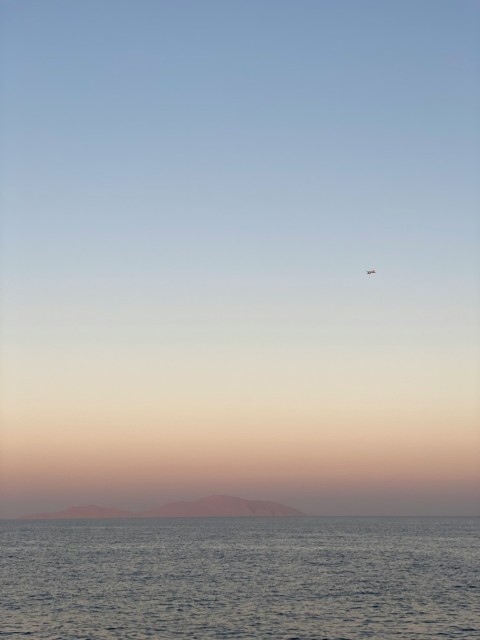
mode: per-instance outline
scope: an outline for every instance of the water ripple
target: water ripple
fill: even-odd
[[[0,638],[32,637],[36,640],[83,640],[208,639],[345,640],[375,639],[390,640],[467,639],[480,637],[480,604],[478,596],[480,553],[478,519],[373,519],[191,519],[29,522],[3,522],[0,526],[2,541],[0,560],[4,585],[0,614],[2,622]]]

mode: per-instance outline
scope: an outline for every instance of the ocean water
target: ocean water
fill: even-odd
[[[3,521],[0,525],[2,585],[0,611],[0,638],[23,638],[57,640],[261,638],[316,640],[403,639],[480,638],[480,519],[337,518],[200,518],[188,519],[49,521]]]

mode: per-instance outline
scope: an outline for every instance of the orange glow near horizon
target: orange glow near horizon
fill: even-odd
[[[208,493],[236,493],[295,502],[292,506],[306,506],[311,513],[346,512],[356,509],[352,500],[391,491],[393,507],[402,495],[406,512],[414,494],[455,491],[472,495],[480,477],[476,359],[467,349],[462,354],[463,375],[446,365],[454,353],[427,345],[408,348],[393,346],[372,353],[358,342],[338,346],[314,341],[297,344],[282,343],[135,345],[128,343],[120,349],[110,342],[61,345],[31,344],[4,350],[3,396],[1,441],[3,512],[7,515],[24,513],[27,504],[67,506],[70,502],[107,500],[118,506],[190,496]],[[454,498],[445,500],[445,513],[456,512]],[[375,500],[372,496],[367,508],[375,514]],[[468,509],[476,509],[472,496]]]
[[[294,422],[278,416],[255,421],[245,412],[228,421],[223,416],[205,426],[200,423],[169,419],[134,426],[127,422],[81,428],[80,419],[70,422],[70,430],[63,427],[61,422],[35,425],[36,439],[30,429],[17,423],[16,429],[3,434],[2,488],[4,494],[21,502],[34,494],[40,505],[45,497],[61,505],[71,504],[72,496],[84,496],[87,502],[95,501],[95,495],[108,495],[111,502],[117,505],[137,502],[142,505],[147,496],[161,503],[167,486],[167,496],[187,497],[203,492],[226,493],[238,492],[279,499],[284,495],[330,491],[333,496],[346,491],[370,494],[382,489],[408,494],[440,488],[473,488],[479,481],[478,455],[479,437],[474,422],[467,428],[463,422],[463,438],[456,437],[448,417],[430,423],[402,423],[401,415],[388,423],[377,416],[376,422],[355,420],[339,413],[336,424],[331,416]],[[322,512],[321,500],[316,511]]]

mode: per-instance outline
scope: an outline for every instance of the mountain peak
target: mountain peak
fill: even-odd
[[[174,502],[159,507],[155,507],[141,513],[142,517],[223,517],[258,516],[298,516],[303,515],[300,511],[276,502],[259,500],[248,500],[237,497],[222,495],[213,495],[191,502]]]

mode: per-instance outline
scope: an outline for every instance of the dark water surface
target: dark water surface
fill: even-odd
[[[68,640],[209,638],[346,639],[376,638],[381,639],[480,638],[480,520],[474,518],[426,519],[247,518],[50,521],[5,521],[0,524],[2,587],[0,611],[0,637]]]

